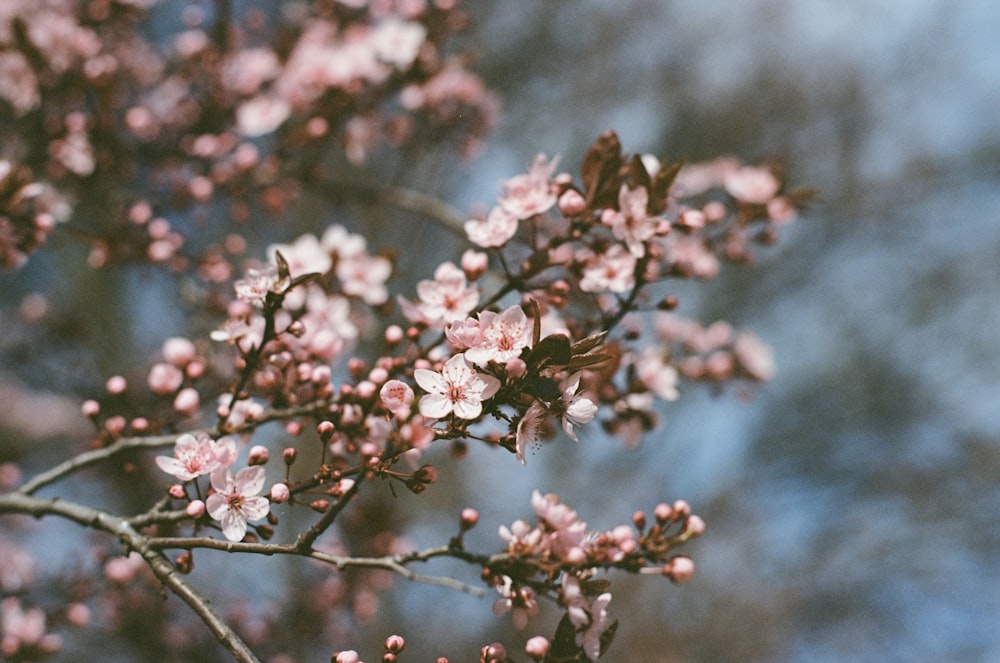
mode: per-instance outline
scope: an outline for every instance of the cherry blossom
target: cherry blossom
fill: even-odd
[[[503,575],[501,583],[495,588],[502,597],[493,603],[493,611],[495,615],[501,616],[510,613],[514,629],[521,630],[527,627],[530,617],[537,615],[539,611],[539,606],[535,596],[535,592],[529,587],[516,587],[509,576]]]
[[[435,271],[433,280],[422,280],[416,285],[419,301],[414,304],[400,297],[400,304],[404,313],[414,322],[421,321],[432,327],[440,328],[449,323],[465,318],[479,302],[479,291],[474,287],[469,286],[464,271],[453,263],[445,262],[438,266]]]
[[[602,223],[610,227],[614,236],[625,243],[631,254],[638,258],[644,256],[646,251],[644,243],[656,235],[657,227],[657,222],[647,216],[648,193],[645,187],[638,187],[630,189],[627,185],[622,185],[619,194],[619,211],[608,209],[602,216]]]
[[[635,283],[635,277],[636,257],[619,244],[615,244],[604,253],[595,255],[587,251],[582,252],[583,270],[583,276],[580,282],[580,288],[586,292],[597,292],[608,291],[616,293],[624,293],[633,288]]]
[[[501,207],[509,213],[520,219],[526,219],[546,211],[556,203],[557,197],[550,184],[550,179],[558,165],[559,157],[549,161],[545,155],[539,153],[533,161],[528,173],[515,176],[505,182],[503,188],[503,195],[499,201]]]
[[[499,205],[492,208],[486,218],[482,220],[477,219],[469,220],[464,224],[464,228],[470,241],[479,246],[486,248],[503,246],[517,233],[519,218]]]
[[[563,430],[573,441],[579,441],[572,426],[582,426],[588,423],[597,415],[598,407],[594,402],[578,393],[582,374],[576,373],[567,380],[562,396],[562,405],[564,412],[562,419]]]
[[[204,433],[196,437],[191,434],[183,434],[176,440],[174,457],[156,456],[155,461],[160,469],[175,476],[181,481],[189,481],[199,476],[211,473],[218,469],[228,468],[235,460],[237,453],[236,442],[228,436],[214,440]]]
[[[415,369],[414,377],[420,387],[429,392],[420,399],[419,408],[422,415],[426,417],[440,419],[453,412],[456,417],[469,420],[477,418],[482,413],[482,401],[490,399],[497,392],[500,386],[499,380],[492,376],[476,372],[471,364],[461,355],[455,355],[448,360],[440,373],[426,369]]]
[[[518,422],[515,439],[515,446],[516,458],[522,465],[526,465],[526,450],[530,447],[537,446],[541,438],[547,409],[536,400],[529,407]]]
[[[223,535],[230,541],[241,541],[245,536],[248,522],[266,517],[269,510],[269,502],[267,498],[260,495],[265,483],[265,469],[259,465],[241,469],[235,476],[226,467],[221,467],[212,472],[211,481],[214,493],[208,496],[206,503],[207,511],[212,518],[221,522]]]
[[[497,314],[491,311],[484,311],[478,315],[482,337],[480,344],[467,348],[465,355],[470,362],[481,366],[492,360],[502,364],[520,355],[522,350],[530,345],[532,330],[531,322],[520,306],[514,305]]]

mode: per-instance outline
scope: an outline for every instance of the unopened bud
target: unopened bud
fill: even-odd
[[[693,577],[695,570],[695,566],[692,560],[686,556],[678,556],[671,559],[663,568],[663,572],[672,582],[679,583],[685,582]]]
[[[254,445],[249,450],[248,466],[265,465],[269,460],[269,450],[262,445]]]
[[[548,639],[542,636],[534,636],[527,641],[525,648],[527,655],[536,661],[542,661],[548,655],[551,645]]]
[[[405,641],[401,636],[393,634],[388,637],[385,642],[385,647],[388,652],[397,653],[401,652],[405,646]]]
[[[288,447],[283,450],[282,454],[283,460],[286,466],[291,466],[295,461],[297,457],[297,450],[292,447]]]
[[[180,554],[177,558],[175,562],[176,567],[181,574],[189,574],[193,569],[193,557],[190,551],[187,551]]]
[[[463,531],[471,529],[478,523],[479,517],[479,513],[475,508],[468,507],[463,509],[460,516],[460,526]]]
[[[277,503],[282,503],[287,502],[290,498],[290,490],[287,484],[283,483],[276,483],[271,488],[269,492],[269,497],[272,502]]]
[[[188,516],[189,516],[196,520],[200,518],[205,514],[206,508],[205,502],[199,499],[197,499],[190,502],[187,506],[185,510]]]

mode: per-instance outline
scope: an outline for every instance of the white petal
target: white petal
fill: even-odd
[[[247,529],[246,520],[237,511],[229,510],[223,516],[221,520],[223,534],[229,540],[235,542],[241,541],[244,537]]]
[[[437,393],[431,393],[422,397],[419,402],[419,408],[421,415],[428,418],[439,419],[444,417],[452,411],[452,403],[443,394]]]

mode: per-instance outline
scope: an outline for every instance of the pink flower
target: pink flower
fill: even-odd
[[[176,440],[174,457],[157,456],[155,461],[160,469],[175,476],[182,481],[188,481],[202,475],[211,473],[220,468],[227,468],[235,461],[237,450],[235,441],[229,437],[223,437],[213,441],[207,434],[202,434],[197,438],[190,434],[183,434]]]
[[[500,387],[500,381],[494,377],[476,372],[470,363],[461,355],[455,355],[446,362],[441,373],[425,369],[415,369],[414,377],[420,387],[429,392],[419,400],[419,408],[422,415],[429,418],[442,418],[453,412],[459,418],[470,420],[479,416],[482,411],[482,402],[494,396]]]
[[[499,314],[491,311],[484,311],[479,314],[479,324],[482,334],[482,343],[465,351],[466,359],[477,365],[484,365],[491,360],[502,363],[519,356],[522,349],[530,345],[532,333],[532,324],[520,306],[514,305]]]
[[[619,205],[620,211],[606,210],[601,222],[609,226],[617,239],[624,241],[630,252],[634,257],[642,257],[645,253],[644,243],[653,237],[656,233],[657,222],[647,216],[648,193],[645,187],[638,187],[632,190],[626,185],[622,185],[619,194]]]
[[[564,411],[562,418],[563,429],[572,440],[578,441],[577,435],[573,429],[573,425],[582,426],[591,421],[598,411],[597,405],[587,398],[582,396],[578,393],[581,378],[580,374],[576,373],[568,379],[563,391],[562,400]]]
[[[587,526],[585,522],[581,521],[575,511],[565,504],[561,504],[554,494],[541,495],[540,491],[536,490],[532,493],[531,502],[537,516],[547,527],[550,548],[555,556],[561,560],[576,563],[583,561],[585,554],[583,547]]]
[[[234,283],[234,288],[239,299],[256,307],[262,307],[268,292],[276,289],[278,284],[278,275],[277,268],[272,265],[263,270],[249,268],[244,279],[239,280]]]
[[[269,502],[267,498],[260,495],[265,479],[265,469],[260,466],[242,468],[235,476],[226,468],[219,468],[211,474],[211,483],[216,492],[208,496],[206,503],[207,511],[212,518],[221,522],[223,535],[230,541],[241,541],[245,535],[248,521],[261,519],[267,516],[269,509]]]
[[[733,172],[729,173],[724,179],[724,187],[729,194],[743,202],[755,204],[765,204],[776,195],[780,187],[780,183],[773,173],[766,169],[749,166],[744,166]]]
[[[392,379],[384,383],[379,392],[381,401],[387,409],[397,415],[404,416],[409,412],[410,405],[414,397],[413,389],[407,384],[397,379]]]
[[[522,465],[526,465],[526,451],[528,447],[537,446],[541,438],[546,410],[537,400],[531,404],[518,423],[516,431],[515,446],[516,458]]]
[[[666,400],[675,400],[679,398],[679,393],[677,388],[678,380],[678,372],[674,366],[664,361],[662,353],[658,348],[650,346],[646,348],[634,363],[637,376],[643,384],[660,398]]]
[[[507,243],[516,233],[518,226],[518,217],[507,211],[503,207],[495,206],[485,220],[474,219],[465,222],[464,227],[470,241],[481,247],[500,247]]]
[[[611,593],[604,593],[600,595],[591,602],[582,592],[579,579],[572,575],[564,575],[562,583],[562,598],[567,610],[567,615],[576,629],[576,644],[583,647],[585,653],[590,660],[597,660],[601,653],[600,641],[603,633],[606,629],[608,620],[607,606],[611,599]]]
[[[601,292],[606,290],[618,293],[623,293],[633,288],[635,283],[634,276],[636,264],[636,257],[619,244],[614,244],[604,254],[592,255],[584,254],[585,262],[580,287],[584,292]]]
[[[492,607],[495,615],[500,616],[510,613],[514,629],[523,630],[527,625],[530,617],[536,615],[540,610],[533,590],[529,587],[514,587],[512,579],[504,574],[502,583],[495,588],[503,598],[497,600]]]
[[[404,313],[410,320],[424,322],[430,326],[440,328],[444,325],[466,317],[479,302],[479,291],[474,287],[469,287],[463,270],[451,262],[444,262],[435,271],[434,280],[422,280],[417,285],[418,302],[414,305],[404,299],[400,300]]]
[[[520,219],[526,219],[546,211],[556,203],[557,198],[550,184],[550,179],[558,164],[559,158],[554,158],[551,162],[542,154],[538,154],[534,160],[527,174],[518,175],[504,182],[504,195],[499,201],[500,205],[509,213]]]
[[[277,244],[269,246],[266,253],[270,256],[274,255],[275,251],[279,251],[288,263],[290,275],[295,277],[310,273],[317,273],[324,274],[332,267],[332,258],[326,249],[321,245],[319,240],[315,235],[306,234],[301,236],[291,244]]]

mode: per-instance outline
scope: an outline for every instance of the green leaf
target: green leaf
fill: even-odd
[[[585,367],[592,366],[611,360],[615,357],[611,354],[595,353],[594,354],[580,355],[573,357],[566,367],[571,372]]]

